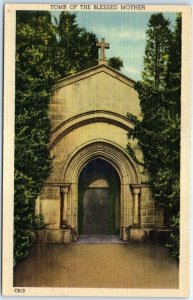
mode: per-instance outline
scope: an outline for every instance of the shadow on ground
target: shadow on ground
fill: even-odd
[[[178,268],[178,262],[173,258],[168,250],[163,245],[151,244],[132,244],[128,243],[124,244],[88,244],[75,243],[71,244],[60,244],[37,246],[33,249],[29,256],[17,264],[14,270],[14,286],[37,287],[65,287],[120,288],[178,288],[178,279],[179,275]]]

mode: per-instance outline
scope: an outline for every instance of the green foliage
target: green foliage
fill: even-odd
[[[15,188],[14,211],[14,256],[15,262],[20,259],[26,256],[30,249],[33,238],[32,231],[34,223],[34,202],[42,187],[43,183],[49,175],[51,170],[51,161],[47,147],[50,131],[50,124],[48,116],[48,106],[50,97],[51,87],[58,75],[55,71],[51,63],[51,57],[54,55],[56,42],[55,29],[52,24],[50,14],[46,12],[26,12],[18,11],[16,16],[17,20],[16,25],[16,84],[15,107]]]
[[[108,60],[108,65],[112,68],[116,69],[116,70],[120,71],[123,66],[123,62],[120,57],[113,57]]]
[[[57,36],[58,42],[57,49],[57,53],[55,57],[55,67],[58,71],[61,77],[65,77],[74,74],[83,70],[91,67],[97,65],[98,57],[98,50],[96,46],[97,39],[95,34],[91,32],[87,32],[84,28],[80,28],[76,22],[76,15],[68,12],[62,12],[60,15],[58,24],[57,29]]]
[[[144,63],[143,80],[145,81],[146,85],[150,86],[154,89],[160,91],[164,89],[165,85],[165,77],[167,72],[167,68],[169,57],[169,50],[171,37],[172,35],[169,26],[169,21],[163,17],[162,12],[157,14],[153,14],[150,19],[148,25],[148,29],[146,33],[147,39],[145,51]]]
[[[32,241],[32,224],[33,208],[32,203],[34,195],[33,190],[33,184],[32,179],[26,176],[22,173],[16,170],[15,173],[15,187],[14,194],[15,194],[14,201],[14,262],[26,256],[30,250]]]
[[[181,20],[179,15],[177,18],[175,32],[170,31],[169,21],[164,18],[162,14],[155,14],[150,17],[147,33],[147,38],[144,61],[144,70],[142,74],[143,80],[136,83],[135,87],[138,92],[143,116],[142,120],[136,122],[134,130],[128,133],[129,138],[137,138],[139,145],[143,152],[144,160],[144,165],[149,173],[149,179],[155,200],[159,206],[165,209],[165,218],[166,224],[172,228],[173,219],[177,217],[179,211],[180,183],[180,79],[181,67],[180,63],[181,59],[180,54],[181,44],[180,40],[181,32]],[[174,229],[173,236],[172,253],[176,255],[178,251],[177,243],[178,235]]]
[[[44,218],[42,214],[38,214],[40,215],[35,215],[34,222],[34,229],[45,229],[47,225],[44,220]]]
[[[170,221],[170,225],[173,231],[170,237],[170,239],[167,245],[168,248],[171,249],[173,256],[179,258],[179,254],[180,240],[180,217],[178,213],[177,216],[172,216],[171,220]]]
[[[129,121],[130,122],[134,124],[138,123],[137,122],[137,117],[129,113],[127,113],[127,118]]]

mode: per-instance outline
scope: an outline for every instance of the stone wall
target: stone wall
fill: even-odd
[[[156,205],[152,197],[151,189],[149,188],[143,188],[141,189],[140,202],[140,219],[141,227],[144,228],[155,228],[160,225],[163,225],[163,217],[162,210],[156,207]]]
[[[54,88],[50,108],[50,113],[52,128],[54,129],[63,122],[68,119],[78,115],[89,111],[102,110],[113,112],[121,115],[126,117],[127,113],[130,113],[136,116],[140,116],[140,106],[138,97],[136,92],[134,88],[120,81],[104,72],[99,73],[86,77],[83,81],[81,76],[77,79],[79,80],[72,83],[65,83],[60,85],[60,88]]]
[[[134,208],[134,201],[139,201],[138,206],[139,227],[146,229],[155,228],[163,223],[163,218],[161,210],[156,208],[151,193],[150,187],[147,186],[140,189],[139,198],[135,198],[131,186],[133,184],[140,186],[148,182],[148,178],[147,173],[142,166],[136,165],[129,156],[127,150],[128,139],[127,134],[129,128],[133,128],[133,123],[126,118],[127,112],[139,118],[140,118],[140,109],[139,100],[136,92],[133,87],[133,82],[106,67],[101,66],[75,76],[60,81],[53,89],[53,94],[50,106],[50,115],[52,127],[52,134],[50,140],[50,150],[53,158],[52,167],[52,172],[45,185],[37,201],[36,212],[43,214],[48,232],[43,236],[49,236],[49,239],[60,241],[65,240],[64,236],[68,236],[68,240],[76,240],[78,209],[78,178],[81,170],[85,165],[90,160],[98,157],[107,160],[116,170],[120,178],[120,237],[126,241],[129,237],[127,229],[133,226],[136,206]],[[137,144],[137,140],[130,140],[130,145],[134,150],[138,159],[143,159],[143,155]],[[57,239],[52,239],[49,230],[62,232],[66,230],[68,234],[56,233]],[[62,207],[65,212],[65,221],[67,225],[64,230],[61,226],[62,214]],[[68,184],[67,190],[63,195],[61,187]],[[137,231],[137,236],[143,236],[139,231]],[[72,232],[72,238],[69,238],[69,232]],[[62,197],[65,197],[65,201],[63,202]],[[93,156],[89,154],[93,151]],[[84,159],[88,156],[88,161]],[[80,162],[82,159],[82,166]]]

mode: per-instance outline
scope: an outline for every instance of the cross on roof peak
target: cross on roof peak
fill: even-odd
[[[96,45],[99,49],[100,47],[100,62],[98,63],[106,63],[106,60],[105,49],[109,49],[110,48],[109,43],[107,43],[105,42],[105,38],[101,38],[101,42],[99,41],[97,41]]]

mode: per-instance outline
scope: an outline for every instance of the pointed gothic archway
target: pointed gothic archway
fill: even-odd
[[[125,239],[125,231],[129,226],[133,224],[134,212],[133,199],[133,195],[130,186],[132,184],[140,184],[140,178],[138,170],[134,163],[129,156],[125,150],[116,144],[106,140],[93,140],[88,143],[81,146],[80,148],[76,149],[68,159],[64,167],[64,171],[62,177],[62,181],[66,183],[70,184],[68,195],[66,197],[66,212],[67,224],[77,235],[78,231],[78,181],[81,177],[81,173],[84,169],[89,163],[96,159],[100,159],[106,162],[116,173],[120,181],[120,238]]]

